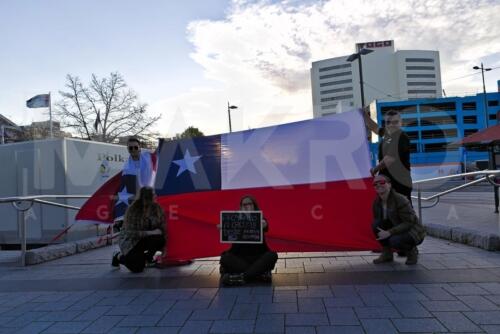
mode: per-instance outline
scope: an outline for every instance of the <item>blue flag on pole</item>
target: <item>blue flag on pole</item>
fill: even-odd
[[[39,94],[41,95],[37,95],[26,101],[26,106],[29,108],[40,108],[49,107],[49,103],[50,99],[49,94]]]

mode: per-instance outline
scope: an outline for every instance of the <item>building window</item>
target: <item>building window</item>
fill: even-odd
[[[420,105],[420,112],[425,112],[444,111],[454,111],[456,110],[456,106],[455,102],[448,102],[446,103],[442,103],[424,104]]]
[[[451,116],[451,115],[447,117],[446,116],[442,117],[430,117],[423,119],[421,119],[421,125],[424,126],[441,125],[452,124],[456,124],[456,116]]]
[[[347,79],[343,80],[334,81],[330,82],[322,83],[321,82],[320,87],[330,86],[333,85],[337,85],[349,83],[352,83],[352,79]]]
[[[407,73],[406,78],[435,78],[435,74],[408,74]]]
[[[332,70],[345,68],[349,68],[351,67],[351,63],[349,63],[345,64],[332,66],[321,68],[319,68],[319,72],[322,72]]]
[[[479,130],[476,129],[465,129],[464,132],[464,137],[466,137],[475,133]]]
[[[447,142],[443,143],[433,143],[425,144],[425,152],[434,152],[445,151],[458,150],[458,148],[456,147],[449,147]]]
[[[436,94],[436,90],[420,90],[414,89],[416,90],[408,90],[408,94]]]
[[[463,123],[466,124],[476,124],[477,122],[477,116],[464,116],[463,119]]]
[[[488,101],[488,106],[492,107],[497,106],[499,105],[499,101],[497,100],[492,100]]]
[[[418,131],[405,131],[405,132],[411,141],[412,140],[418,140]]]
[[[410,113],[416,113],[417,111],[416,105],[406,105],[402,106],[387,106],[381,107],[381,111],[382,115],[385,115],[386,112],[391,111],[397,111],[401,114]]]
[[[353,95],[351,94],[349,95],[344,95],[333,97],[323,98],[319,101],[324,102],[331,101],[344,100],[348,99],[353,98]]]
[[[426,130],[421,132],[422,138],[423,139],[436,139],[445,138],[456,137],[457,135],[457,129],[440,129],[436,130]]]
[[[490,114],[489,116],[489,120],[496,120],[497,119],[497,115],[495,114]]]
[[[402,121],[402,126],[405,127],[411,127],[418,126],[418,122],[417,118],[403,118]]]
[[[352,75],[352,71],[345,71],[347,72],[342,72],[331,74],[320,76],[319,79],[324,79],[336,77],[350,75]]]
[[[344,88],[333,89],[322,91],[320,91],[320,93],[321,95],[334,93],[346,91],[351,91],[354,89],[351,87],[342,87]]]
[[[434,82],[408,82],[407,85],[410,86],[436,86],[436,83]]]
[[[321,106],[321,108],[322,110],[333,109],[337,107],[337,104],[333,104],[329,105]]]
[[[476,110],[476,102],[464,102],[462,105],[462,110]]]
[[[406,70],[435,70],[435,67],[433,66],[406,66]]]
[[[321,117],[322,116],[327,116],[335,114],[335,112],[325,112],[327,113],[322,113]]]
[[[408,62],[419,62],[434,63],[434,59],[430,58],[406,58],[405,61]]]

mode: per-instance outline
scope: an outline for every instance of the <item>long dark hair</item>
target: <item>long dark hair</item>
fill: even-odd
[[[260,209],[255,198],[253,196],[249,195],[246,195],[242,197],[240,201],[240,209],[242,208],[242,204],[245,199],[250,199],[252,202],[254,207],[254,211],[260,211]]]
[[[129,209],[132,212],[139,215],[144,215],[147,210],[152,210],[150,213],[159,214],[158,205],[154,199],[154,192],[153,188],[149,187],[142,187],[139,192],[139,196],[131,205]]]

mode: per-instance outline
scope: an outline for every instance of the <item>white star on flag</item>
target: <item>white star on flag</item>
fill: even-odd
[[[117,205],[121,203],[123,203],[128,206],[129,204],[129,200],[133,195],[134,194],[130,194],[125,186],[121,191],[117,193],[118,197],[118,202],[114,205]]]
[[[194,166],[194,163],[202,157],[200,156],[192,156],[187,148],[183,159],[178,160],[174,160],[173,163],[177,164],[179,167],[179,169],[176,176],[178,176],[182,173],[187,170],[195,174],[197,174],[196,170]]]

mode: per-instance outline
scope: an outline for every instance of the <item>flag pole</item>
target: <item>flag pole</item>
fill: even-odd
[[[49,118],[50,134],[50,138],[53,138],[53,126],[52,121],[51,104],[51,93],[49,90]]]

